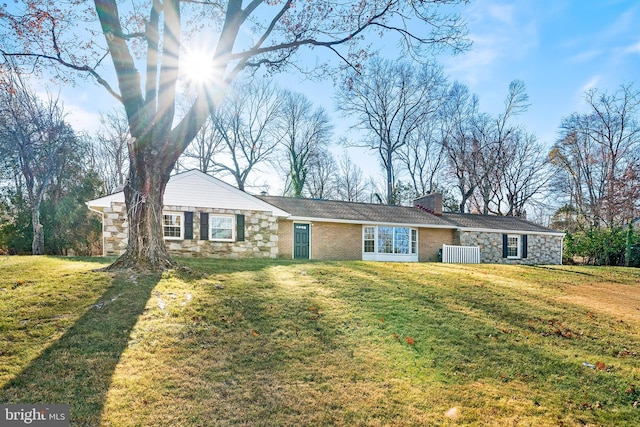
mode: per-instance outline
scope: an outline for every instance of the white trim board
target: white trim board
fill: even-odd
[[[511,234],[517,234],[524,235],[524,234],[531,235],[544,235],[558,237],[564,237],[566,233],[556,232],[543,232],[523,230],[505,229],[498,229],[476,228],[471,228],[457,227],[457,231],[468,232],[484,232],[488,233]]]
[[[418,228],[426,228],[445,229],[454,230],[459,228],[453,225],[434,225],[422,223],[414,224],[416,223],[394,223],[388,222],[368,221],[356,220],[336,219],[318,218],[310,217],[288,216],[286,220],[299,221],[329,223],[353,224],[360,225],[371,225],[392,226],[396,226]]]

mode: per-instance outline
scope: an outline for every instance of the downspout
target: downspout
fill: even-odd
[[[106,246],[105,243],[106,243],[104,235],[104,212],[102,211],[91,208],[87,202],[85,202],[85,203],[90,211],[98,213],[101,215],[101,224],[102,244],[102,249],[103,249],[102,254],[103,258],[105,255]]]

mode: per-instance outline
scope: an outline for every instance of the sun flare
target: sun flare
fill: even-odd
[[[211,79],[213,74],[213,62],[211,53],[203,51],[189,51],[184,54],[181,63],[181,73],[185,78],[187,80],[193,83],[204,83]]]

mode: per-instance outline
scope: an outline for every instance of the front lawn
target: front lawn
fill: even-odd
[[[0,403],[70,403],[72,426],[333,426],[512,425],[525,426],[640,425],[640,270],[615,268],[329,262],[181,260],[194,270],[171,272],[158,276],[111,275],[93,270],[103,266],[106,260],[0,256]]]

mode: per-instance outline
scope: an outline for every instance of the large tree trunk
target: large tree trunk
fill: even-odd
[[[175,267],[176,264],[168,253],[164,240],[163,231],[163,197],[166,185],[171,173],[159,170],[160,168],[148,162],[132,162],[128,183],[124,189],[128,223],[128,244],[126,252],[107,269],[111,270],[130,269],[138,271],[160,271]]]

